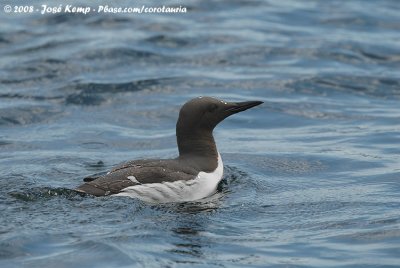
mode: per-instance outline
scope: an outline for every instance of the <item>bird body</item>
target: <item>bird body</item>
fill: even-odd
[[[217,187],[223,176],[223,164],[221,156],[218,151],[212,133],[215,126],[225,118],[235,113],[243,111],[262,103],[258,101],[231,103],[222,101],[209,97],[199,97],[189,101],[181,108],[177,124],[176,131],[179,156],[174,159],[148,159],[128,161],[114,168],[106,174],[98,177],[88,177],[84,179],[85,183],[78,187],[77,191],[97,196],[113,195],[118,196],[126,196],[140,199],[147,202],[158,203],[192,201],[204,198],[216,191]]]

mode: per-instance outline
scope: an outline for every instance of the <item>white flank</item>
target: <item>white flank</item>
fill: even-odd
[[[200,172],[195,179],[187,181],[181,180],[173,182],[153,183],[136,185],[125,188],[119,193],[114,196],[125,196],[133,198],[137,198],[147,202],[154,203],[182,202],[187,201],[192,201],[204,198],[210,195],[216,191],[218,184],[222,178],[223,174],[223,163],[220,155],[218,152],[218,166],[212,173]],[[137,179],[133,176],[127,178],[137,183]]]
[[[128,176],[127,178],[134,183],[136,183],[140,184],[139,180],[138,182],[135,176]]]

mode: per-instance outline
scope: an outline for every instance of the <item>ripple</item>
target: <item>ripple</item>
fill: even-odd
[[[67,96],[66,100],[66,104],[87,105],[99,105],[107,101],[107,97],[106,97],[101,94],[111,94],[131,92],[139,91],[152,88],[173,82],[177,79],[173,78],[159,78],[157,79],[153,79],[139,80],[123,83],[88,83],[80,82],[73,85],[62,88],[61,90],[66,91],[78,91],[77,93],[73,93]]]
[[[328,168],[322,159],[304,159],[304,157],[296,156],[277,156],[273,157],[252,155],[240,154],[236,154],[234,155],[227,155],[227,159],[237,162],[239,158],[242,164],[249,165],[260,170],[263,175],[270,176],[281,176],[285,177],[292,176],[297,176],[310,175],[315,173],[319,173],[328,169]],[[241,178],[247,174],[242,171],[237,171]]]
[[[45,92],[39,89],[44,86],[59,87],[59,84],[65,84],[61,80],[74,74],[79,72],[82,67],[79,67],[74,64],[62,59],[49,57],[39,60],[35,60],[29,59],[18,65],[11,65],[6,68],[7,76],[1,79],[0,83],[6,84],[15,91],[20,91],[34,88],[35,92],[30,91],[28,95],[38,95],[37,93],[48,95],[53,95],[54,93],[50,91]]]
[[[47,26],[48,25],[72,24],[80,24],[87,20],[88,16],[83,15],[85,14],[73,13],[61,13],[57,14],[47,14],[44,16],[39,16],[39,18],[34,21],[34,24],[38,26],[43,25]]]
[[[83,41],[81,40],[63,40],[59,41],[50,41],[40,44],[31,44],[27,47],[22,49],[17,50],[13,53],[18,54],[23,53],[38,52],[42,50],[44,50],[48,51],[52,49],[61,49],[61,48],[66,46],[70,46],[74,44],[78,44]]]
[[[193,46],[192,45],[187,39],[174,37],[165,35],[158,35],[145,39],[146,42],[157,45],[158,46],[174,48],[181,48],[189,46]]]
[[[298,91],[304,92],[307,90],[319,94],[328,94],[333,91],[342,92],[352,92],[358,95],[367,95],[372,97],[385,98],[393,98],[400,99],[400,92],[399,90],[400,80],[396,80],[389,77],[370,77],[362,76],[364,77],[353,76],[338,75],[332,76],[315,77],[299,80],[287,86],[295,88]]]
[[[43,107],[37,106],[32,107],[18,108],[14,108],[0,109],[0,125],[23,125],[39,123],[43,122],[47,122],[56,118],[61,114],[61,111],[51,107],[41,106]]]
[[[65,100],[65,102],[68,106],[68,104],[81,105],[99,105],[107,101],[107,99],[103,97],[94,95],[86,92],[82,92],[78,93],[69,95]]]
[[[123,17],[113,17],[99,16],[95,16],[93,17],[89,17],[86,23],[89,25],[94,27],[103,29],[104,27],[107,28],[113,28],[120,27],[127,24],[134,23],[134,22],[131,18]]]
[[[94,49],[83,52],[81,56],[82,57],[88,60],[97,60],[102,59],[103,61],[108,60],[113,60],[123,62],[150,61],[153,62],[160,62],[173,61],[173,59],[162,55],[158,53],[151,52],[143,50],[139,50],[131,48],[121,47],[116,48],[108,48]]]
[[[7,44],[11,42],[4,36],[0,34],[0,44]]]
[[[5,94],[0,94],[0,99],[4,98],[5,99],[25,99],[38,101],[49,100],[56,100],[63,99],[63,97],[61,96],[39,96],[29,95],[14,93],[3,93]]]
[[[122,266],[136,262],[116,247],[101,241],[91,240],[80,241],[80,239],[72,238],[56,234],[38,234],[28,237],[21,235],[8,239],[0,243],[0,257],[7,266],[6,260],[15,259],[17,263],[33,267],[52,266],[71,266],[76,258],[80,258],[80,264],[86,267],[90,267],[93,260],[93,255],[99,252],[103,252],[101,259],[109,265]]]
[[[0,140],[0,146],[5,146],[10,145],[13,143],[10,141]]]
[[[22,201],[30,201],[28,202],[52,198],[55,197],[61,197],[73,200],[77,198],[78,197],[89,196],[71,189],[63,188],[40,187],[35,187],[33,188],[28,189],[30,190],[18,191],[14,191],[7,193],[12,197]]]

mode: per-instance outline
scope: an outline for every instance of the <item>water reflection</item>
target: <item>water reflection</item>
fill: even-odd
[[[172,229],[172,230],[176,235],[182,241],[177,243],[173,243],[175,248],[168,250],[172,253],[189,257],[196,257],[201,258],[202,254],[204,256],[203,247],[208,245],[208,242],[202,241],[202,237],[199,233],[205,228],[194,222],[186,222],[185,224],[179,223],[183,226]]]
[[[166,250],[167,253],[172,254],[173,258],[176,263],[198,263],[198,261],[194,261],[194,258],[199,261],[206,254],[205,249],[209,248],[212,242],[203,235],[210,228],[210,224],[212,220],[212,215],[218,212],[218,211],[223,205],[224,199],[226,196],[226,188],[222,187],[220,191],[209,197],[196,202],[188,202],[177,204],[178,203],[170,204],[154,205],[153,208],[164,211],[164,213],[168,213],[173,217],[172,222],[167,224],[169,227],[167,231],[172,233],[173,238],[170,244],[171,247]]]

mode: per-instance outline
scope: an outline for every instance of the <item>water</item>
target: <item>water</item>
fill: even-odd
[[[187,5],[187,14],[7,14],[3,12],[3,0],[0,14],[0,267],[7,267],[193,267],[399,267],[400,263],[400,33],[399,2],[395,1],[200,1],[111,1],[109,5]],[[226,100],[262,100],[266,104],[229,118],[216,128],[215,137],[225,164],[225,174],[218,193],[200,202],[178,204],[150,205],[130,198],[80,196],[69,190],[80,184],[84,176],[104,171],[125,160],[146,157],[173,157],[177,154],[174,129],[180,105],[198,95],[210,95]],[[18,4],[41,5],[41,1],[18,1]],[[71,0],[67,4],[83,3]]]

